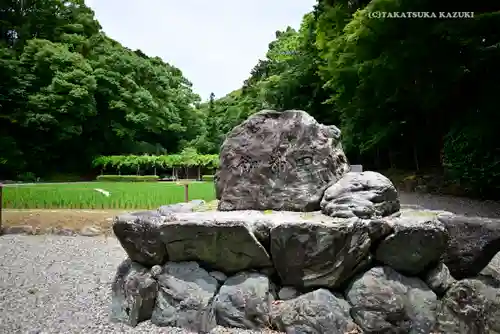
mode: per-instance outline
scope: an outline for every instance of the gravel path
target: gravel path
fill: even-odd
[[[111,283],[118,265],[126,256],[116,238],[94,237],[29,236],[13,235],[0,236],[0,333],[12,334],[17,333],[43,334],[48,333],[81,334],[86,333],[153,333],[186,334],[192,333],[178,328],[159,328],[148,322],[141,323],[135,328],[108,322],[108,313],[111,296]],[[256,332],[239,330],[218,328],[211,333],[239,334]]]
[[[431,210],[442,210],[469,216],[478,216],[496,218],[500,218],[500,202],[496,201],[484,201],[458,197],[442,195],[438,195],[418,193],[407,193],[399,191],[401,204],[412,205],[419,205]]]

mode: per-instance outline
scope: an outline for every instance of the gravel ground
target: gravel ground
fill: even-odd
[[[123,325],[110,323],[107,318],[110,302],[111,282],[118,264],[125,258],[125,254],[116,238],[94,237],[95,238],[82,237],[5,235],[0,237],[0,333],[66,333],[155,333],[186,334],[190,332],[176,328],[159,328],[146,322],[133,329]],[[432,210],[445,210],[461,214],[486,216],[500,218],[500,202],[487,202],[444,196],[408,193],[401,193],[402,203],[408,205],[419,205]],[[234,334],[253,333],[265,333],[230,329],[218,328],[211,333],[230,333]]]
[[[401,204],[414,205],[419,205],[431,210],[442,210],[469,216],[478,216],[496,218],[500,218],[500,202],[496,201],[484,201],[459,197],[418,193],[407,193],[399,191]]]
[[[32,236],[12,235],[0,236],[0,333],[12,334],[17,333],[43,334],[50,333],[78,334],[83,333],[153,333],[186,334],[192,333],[178,328],[158,328],[147,321],[134,328],[108,322],[108,313],[111,297],[111,282],[118,264],[125,258],[125,254],[116,238],[93,237]],[[257,332],[219,328],[211,333],[243,334]],[[274,333],[270,331],[257,333]]]

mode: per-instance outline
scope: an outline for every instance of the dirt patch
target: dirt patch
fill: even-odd
[[[17,226],[30,226],[34,229],[42,232],[51,228],[60,229],[66,229],[74,231],[79,231],[86,226],[94,226],[98,228],[105,234],[111,234],[111,228],[114,216],[127,212],[124,210],[94,210],[50,209],[28,209],[24,210],[8,209],[2,210],[2,228]]]

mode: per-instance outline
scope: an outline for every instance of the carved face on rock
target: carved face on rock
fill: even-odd
[[[253,115],[230,132],[221,148],[220,160],[221,165],[216,177],[217,195],[220,201],[219,210],[242,210],[251,209],[262,210],[269,209],[276,210],[309,211],[318,210],[320,201],[326,187],[335,182],[350,169],[340,142],[340,131],[337,127],[319,124],[316,120],[304,111],[290,111],[280,112],[265,110]]]

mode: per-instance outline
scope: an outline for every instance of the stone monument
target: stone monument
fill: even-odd
[[[397,192],[390,180],[376,172],[351,173],[340,142],[341,136],[337,127],[320,125],[304,111],[277,112],[266,110],[252,116],[229,134],[221,149],[221,166],[215,181],[219,210],[211,210],[201,201],[163,206],[156,210],[125,214],[115,218],[113,231],[129,257],[118,268],[112,287],[111,320],[134,326],[144,320],[160,326],[182,327],[198,333],[209,333],[217,326],[256,330],[271,329],[288,333],[451,333],[478,334],[499,332],[500,279],[491,268],[483,274],[482,269],[500,249],[500,222],[476,220],[447,213],[401,209]]]
[[[265,110],[255,114],[229,133],[221,148],[220,159],[220,166],[215,179],[220,211],[239,210],[275,210],[308,211],[319,210],[321,200],[324,192],[328,186],[336,182],[350,169],[340,141],[340,130],[334,126],[327,126],[320,124],[306,112],[295,110],[281,112]]]

